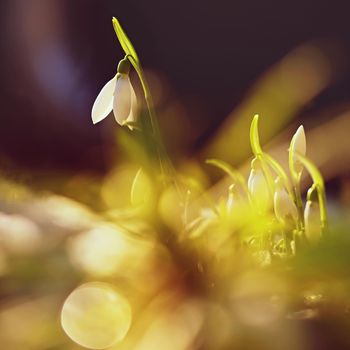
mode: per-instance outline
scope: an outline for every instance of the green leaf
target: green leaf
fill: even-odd
[[[130,40],[129,39],[121,26],[119,21],[114,17],[112,19],[112,23],[116,34],[119,41],[126,55],[128,55],[132,56],[137,63],[139,63],[139,59],[137,54]]]
[[[258,126],[259,116],[257,115],[255,115],[251,124],[250,131],[250,141],[252,149],[253,152],[256,157],[260,157],[260,156],[262,153],[262,149],[260,145],[259,135],[258,130]]]

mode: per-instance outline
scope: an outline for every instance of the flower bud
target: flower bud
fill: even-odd
[[[252,202],[254,206],[261,215],[266,212],[271,204],[269,191],[267,182],[258,160],[259,159],[254,159],[251,164],[252,168],[248,180],[248,189],[250,193],[252,198]]]
[[[129,59],[125,58],[119,62],[116,76],[111,79],[102,89],[95,100],[92,110],[92,120],[94,124],[98,123],[107,117],[113,109],[113,111],[116,121],[121,125],[136,121],[138,110],[136,95],[129,78],[130,64]],[[132,125],[128,127],[132,130]]]
[[[296,154],[300,154],[305,157],[306,151],[306,139],[304,129],[302,125],[297,129],[297,130],[293,137],[292,138],[289,151],[290,163],[290,168],[299,175],[302,172],[303,166],[300,161],[296,158]]]
[[[131,84],[130,79],[128,74],[118,73],[117,80],[115,85],[113,105],[113,112],[116,120],[118,124],[123,125],[128,122],[132,122],[136,121],[137,111],[137,102],[135,92]]]
[[[280,178],[277,178],[275,182],[276,186],[274,197],[274,209],[276,217],[280,222],[285,222],[290,218],[297,222],[298,217],[296,205],[283,186]]]
[[[307,193],[307,201],[304,212],[305,232],[306,237],[310,243],[316,243],[321,239],[322,228],[320,214],[320,209],[318,201],[318,195],[316,187],[314,183],[309,189]]]

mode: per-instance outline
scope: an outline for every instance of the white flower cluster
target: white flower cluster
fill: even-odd
[[[304,211],[304,215],[299,218],[297,204],[292,192],[288,190],[280,177],[277,176],[271,190],[267,178],[268,174],[264,170],[264,161],[262,156],[262,159],[255,158],[252,162],[251,166],[251,170],[248,181],[248,187],[252,203],[258,213],[263,214],[273,205],[275,215],[278,221],[284,224],[288,221],[293,222],[296,226],[300,225],[304,230],[306,238],[310,243],[314,243],[320,240],[321,234],[320,208],[316,197],[314,200],[308,199]],[[303,165],[300,161],[297,155],[305,156],[306,152],[306,139],[303,126],[300,126],[292,138],[289,151],[291,171],[295,178],[295,183],[294,194],[298,189],[298,185],[303,169]],[[303,208],[300,202],[301,210]]]

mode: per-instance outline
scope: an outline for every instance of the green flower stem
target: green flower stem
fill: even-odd
[[[119,42],[127,58],[134,68],[140,80],[149,114],[152,131],[153,135],[152,136],[154,141],[162,175],[164,185],[168,174],[173,181],[179,191],[175,175],[175,171],[169,158],[166,153],[164,145],[162,141],[158,125],[151,93],[143,72],[138,56],[134,47],[122,27],[119,21],[113,16],[112,21],[113,27]]]
[[[156,148],[158,159],[159,159],[160,169],[162,173],[164,183],[167,175],[172,179],[178,189],[178,185],[175,178],[175,172],[172,164],[166,152],[161,136],[157,120],[152,97],[149,86],[146,80],[142,69],[140,63],[138,63],[132,55],[126,55],[130,62],[133,66],[140,80],[144,95],[144,96],[150,119],[153,135],[152,135],[155,141]]]
[[[272,199],[273,201],[275,189],[274,180],[272,175],[265,158],[263,153],[259,154],[256,154],[256,158],[260,161],[263,172],[268,185],[269,191]]]
[[[291,255],[291,249],[285,228],[282,229],[282,233],[284,244],[284,248],[285,252],[287,255]]]
[[[264,152],[262,155],[262,156],[264,159],[271,167],[280,178],[283,182],[285,187],[290,195],[292,195],[291,187],[288,179],[287,175],[282,167],[273,157],[268,154]]]
[[[234,182],[239,184],[247,196],[249,197],[250,195],[247,185],[244,178],[241,174],[240,172],[235,169],[229,164],[221,160],[217,159],[207,159],[205,162],[210,165],[214,166],[220,169],[230,176]]]
[[[292,195],[291,187],[289,182],[288,177],[285,172],[281,165],[271,156],[263,151],[260,145],[260,142],[258,134],[258,115],[256,115],[253,120],[251,128],[250,135],[253,151],[256,157],[261,159],[262,163],[269,165],[280,178],[283,182],[289,194]],[[271,174],[268,170],[268,174],[271,178]]]
[[[269,190],[272,200],[274,196],[274,180],[271,173],[267,163],[266,161],[266,157],[264,157],[264,153],[261,147],[258,129],[259,115],[255,115],[251,124],[250,131],[250,141],[253,153],[258,160],[260,160],[261,166],[268,185]]]
[[[317,191],[318,199],[320,210],[321,227],[323,232],[328,232],[328,217],[326,203],[326,198],[324,181],[319,171],[315,165],[309,160],[305,157],[300,154],[296,154],[297,157],[302,164],[303,164],[310,174],[312,178]]]
[[[299,229],[301,229],[303,233],[304,231],[304,211],[302,199],[301,195],[300,184],[300,179],[301,175],[300,173],[295,181],[293,177],[293,181],[294,195],[295,203],[297,208],[299,219]]]
[[[328,230],[328,217],[326,205],[326,201],[325,190],[323,186],[317,185],[317,189],[318,197],[320,208],[320,213],[322,229],[323,232],[327,232]]]
[[[151,94],[150,89],[146,80],[142,69],[141,66],[132,55],[128,54],[127,53],[126,57],[130,62],[133,66],[139,77],[144,94],[145,99],[146,103],[149,113],[151,121],[152,130],[153,130],[155,136],[159,138],[160,132],[159,134],[159,129],[158,125],[156,121],[155,111],[154,111],[152,95]]]

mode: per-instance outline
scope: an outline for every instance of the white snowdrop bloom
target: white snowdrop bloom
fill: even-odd
[[[275,180],[276,186],[276,190],[274,196],[274,209],[276,217],[279,221],[284,222],[286,219],[291,218],[295,221],[297,221],[297,210],[296,205],[283,186],[279,178]]]
[[[300,154],[304,156],[305,156],[306,152],[306,139],[304,129],[302,125],[301,124],[292,138],[289,153],[290,151],[291,162],[294,169],[297,173],[301,173],[303,166],[300,161],[296,159],[296,154]]]
[[[137,102],[135,92],[131,84],[129,76],[125,74],[121,74],[120,78],[117,81],[115,87],[113,103],[113,112],[116,120],[121,126],[128,122],[135,122],[137,115]]]
[[[306,204],[304,212],[305,230],[305,235],[309,242],[314,244],[318,242],[320,240],[322,232],[321,228],[320,209],[318,202],[316,202],[308,200]]]
[[[264,213],[269,208],[270,204],[270,196],[267,182],[262,169],[257,166],[256,159],[252,161],[252,168],[248,180],[248,189],[252,197],[253,205],[255,206],[259,213]]]
[[[135,122],[137,117],[138,110],[136,94],[130,80],[129,71],[130,64],[126,60],[122,60],[119,65],[117,75],[104,86],[97,97],[92,108],[92,120],[94,124],[98,123],[107,117],[112,110],[115,118],[118,124],[124,125],[130,122]]]

